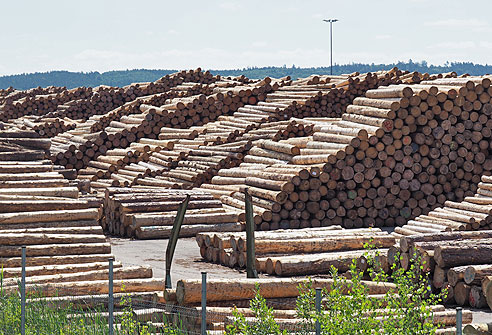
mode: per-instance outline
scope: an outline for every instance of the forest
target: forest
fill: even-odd
[[[60,86],[71,88],[82,86],[88,86],[93,87],[101,85],[116,86],[124,86],[132,83],[153,81],[165,75],[177,71],[173,69],[166,70],[135,69],[129,70],[102,72],[83,72],[53,71],[41,73],[27,73],[0,77],[0,89],[11,87],[18,89],[27,89],[35,87]],[[390,64],[373,64],[354,63],[341,65],[337,64],[333,66],[333,74],[360,72],[361,73],[389,69],[395,66],[403,70],[433,73],[439,73],[455,71],[460,75],[466,73],[473,75],[482,75],[492,73],[492,65],[476,64],[469,62],[447,62],[442,65],[431,65],[424,61],[417,62],[409,61]],[[262,78],[267,76],[277,78],[290,76],[295,79],[315,74],[323,75],[330,74],[330,67],[318,67],[304,68],[285,65],[281,67],[250,67],[241,69],[221,70],[209,70],[214,74],[218,74],[222,76],[233,76],[244,75],[253,79]]]

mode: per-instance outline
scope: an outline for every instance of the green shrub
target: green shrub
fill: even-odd
[[[333,282],[330,288],[321,290],[322,301],[320,313],[315,310],[315,290],[310,280],[299,286],[299,296],[296,303],[296,310],[297,318],[302,320],[299,325],[283,329],[275,322],[272,309],[268,308],[265,299],[261,296],[257,286],[255,296],[250,305],[257,322],[252,322],[236,311],[234,313],[235,323],[227,328],[228,334],[313,334],[317,320],[320,324],[321,334],[333,335],[346,334],[409,334],[422,335],[435,334],[438,326],[433,324],[431,306],[440,303],[446,292],[436,295],[431,292],[427,274],[423,273],[423,267],[415,265],[420,263],[420,259],[415,260],[407,271],[396,266],[397,262],[391,267],[391,275],[375,270],[382,267],[377,262],[378,258],[366,254],[370,267],[369,274],[374,281],[379,283],[391,281],[395,284],[396,288],[384,294],[382,298],[372,298],[362,280],[363,276],[357,269],[355,260],[351,265],[348,278],[339,275],[336,269],[332,267],[331,274]]]

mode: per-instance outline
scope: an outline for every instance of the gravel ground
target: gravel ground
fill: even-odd
[[[245,271],[234,270],[224,266],[203,262],[199,252],[198,246],[194,238],[185,238],[179,240],[177,244],[173,262],[171,276],[174,288],[179,279],[201,278],[201,272],[205,270],[208,274],[208,278],[246,278]],[[116,260],[127,266],[147,264],[153,268],[154,272],[154,277],[164,277],[165,273],[165,253],[168,240],[133,240],[127,239],[110,237],[111,247]],[[492,322],[492,311],[472,310],[474,316],[473,323],[483,323]]]

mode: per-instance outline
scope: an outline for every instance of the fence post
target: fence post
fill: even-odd
[[[207,276],[207,272],[201,272],[202,278],[202,287],[201,291],[202,295],[201,300],[201,335],[206,335],[206,296],[207,290],[206,286]]]
[[[315,306],[317,314],[315,328],[316,326],[315,332],[316,330],[316,335],[320,335],[321,333],[321,329],[319,319],[320,314],[321,310],[321,288],[316,288],[315,290],[316,294],[315,299]]]
[[[247,187],[244,191],[245,197],[245,206],[246,236],[247,260],[246,264],[247,270],[247,278],[258,278],[256,267],[255,244],[255,239],[254,235],[255,225],[253,217],[254,216],[251,196],[248,192]]]
[[[165,289],[172,289],[171,274],[171,269],[172,261],[175,250],[176,245],[178,240],[180,231],[190,199],[190,195],[187,195],[185,200],[179,206],[171,232],[171,235],[168,241],[165,257]]]
[[[457,307],[456,310],[456,334],[458,335],[462,335],[462,307]]]
[[[108,258],[109,264],[109,273],[108,294],[108,317],[109,335],[113,335],[114,329],[113,325],[114,321],[114,305],[113,284],[113,263],[114,259],[112,258]]]
[[[21,267],[22,265],[21,282],[21,335],[25,335],[26,312],[26,246],[22,246],[22,261]]]

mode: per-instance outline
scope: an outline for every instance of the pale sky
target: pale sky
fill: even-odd
[[[43,0],[15,0],[0,2],[0,75],[57,70],[82,71],[103,71],[141,68],[156,69],[183,69],[201,67],[205,69],[228,69],[252,66],[288,66],[313,67],[329,65],[329,23],[322,22],[322,18],[336,18],[340,20],[334,24],[334,62],[344,64],[353,62],[384,63],[412,60],[417,61],[425,60],[432,64],[442,64],[446,61],[469,61],[477,63],[492,63],[492,0],[315,0],[311,1],[279,0],[253,0],[249,1],[227,0],[186,1],[108,0]]]

